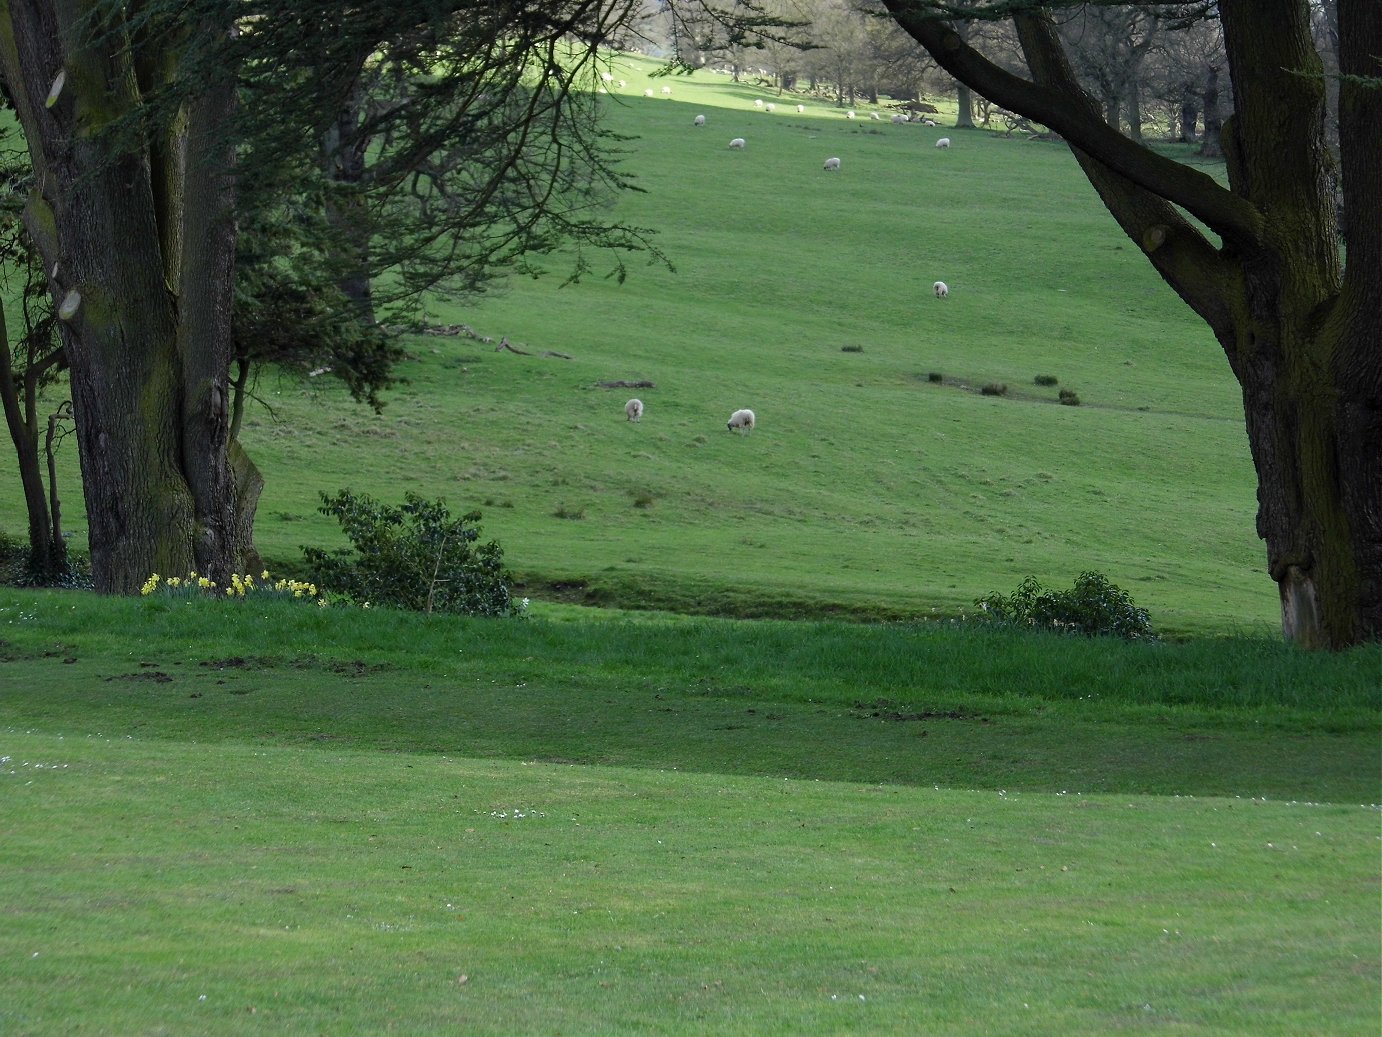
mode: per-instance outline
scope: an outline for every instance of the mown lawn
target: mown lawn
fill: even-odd
[[[13,1033],[293,1032],[658,1033],[1099,1033],[1150,1026],[1171,1033],[1359,1034],[1374,1023],[1379,994],[1379,661],[1376,650],[1312,657],[1265,640],[1143,646],[949,628],[588,616],[553,607],[528,620],[486,622],[271,602],[108,601],[83,594],[9,592],[0,600],[0,813],[8,865],[0,874],[0,957],[10,978],[0,1020]]]

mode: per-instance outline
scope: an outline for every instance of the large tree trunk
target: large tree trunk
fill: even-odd
[[[1196,128],[1199,111],[1199,98],[1188,91],[1183,97],[1180,107],[1180,129],[1179,140],[1184,143],[1194,143],[1196,139]]]
[[[1217,66],[1209,66],[1206,72],[1206,77],[1201,100],[1203,110],[1204,132],[1200,152],[1202,157],[1219,158],[1223,155],[1221,143],[1222,123],[1219,107],[1219,70]]]
[[[229,313],[234,236],[230,188],[221,137],[232,95],[228,84],[207,87],[201,98],[186,103],[166,133],[120,135],[107,132],[112,121],[138,112],[146,89],[174,66],[175,54],[162,53],[157,67],[139,67],[119,25],[106,23],[94,37],[86,14],[63,2],[16,0],[0,8],[0,64],[20,117],[38,185],[27,206],[24,221],[51,274],[54,304],[60,306],[87,512],[93,579],[100,592],[131,593],[152,574],[197,571],[220,580],[237,569],[234,486],[227,457],[227,371],[231,343]],[[229,23],[196,29],[224,37]],[[53,88],[57,71],[64,72],[65,86]]]
[[[957,94],[957,115],[955,125],[956,129],[975,128],[973,113],[973,99],[971,89],[962,83],[956,82]]]
[[[1129,78],[1127,85],[1126,106],[1128,129],[1128,133],[1131,139],[1139,142],[1143,141],[1143,122],[1141,110],[1141,86],[1140,79],[1136,74]]]

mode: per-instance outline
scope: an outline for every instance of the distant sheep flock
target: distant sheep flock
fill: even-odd
[[[727,430],[749,432],[755,428],[756,418],[752,409],[742,408],[732,412],[726,424]],[[627,401],[623,408],[628,422],[639,423],[645,411],[644,402],[636,398]],[[932,119],[901,112],[891,115],[892,124],[919,123],[927,127],[934,127],[938,124]],[[948,298],[949,286],[942,280],[933,283],[933,293],[938,300]],[[841,170],[841,157],[833,156],[824,160],[823,169],[828,172]],[[775,104],[755,99],[752,104],[756,110],[774,112]],[[728,149],[745,150],[746,138],[736,137],[729,140]],[[942,137],[935,141],[936,148],[944,150],[951,147],[950,137]],[[700,127],[706,126],[706,116],[698,113],[693,120],[693,126]],[[845,110],[844,115],[847,120],[855,120],[857,112],[853,110]],[[671,88],[662,86],[663,97],[671,95]],[[882,119],[878,112],[868,114],[873,121]],[[796,104],[797,113],[805,113],[804,104]],[[655,97],[653,89],[645,89],[644,96]],[[601,79],[610,84],[612,77],[605,73]],[[619,88],[625,87],[625,81],[618,81]]]

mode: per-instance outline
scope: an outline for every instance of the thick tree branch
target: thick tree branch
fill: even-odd
[[[1076,147],[1131,182],[1185,209],[1226,240],[1255,242],[1260,238],[1263,220],[1257,209],[1218,184],[1211,176],[1164,157],[1122,135],[1088,107],[1091,100],[1082,89],[1072,95],[1067,89],[1026,80],[995,65],[963,40],[954,29],[911,0],[881,0],[902,28],[926,48],[946,71],[996,103],[1050,127]]]
[[[1128,236],[1141,247],[1154,267],[1191,308],[1211,327],[1219,341],[1227,347],[1234,337],[1235,314],[1241,314],[1243,295],[1241,267],[1223,257],[1173,205],[1079,149],[1071,149],[1102,201]],[[1084,93],[1048,18],[1025,14],[1014,19],[1025,58],[1037,84],[1083,100],[1092,118],[1099,119],[1097,102]]]

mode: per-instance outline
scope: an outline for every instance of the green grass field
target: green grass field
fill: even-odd
[[[488,621],[271,602],[103,600],[84,593],[0,591],[0,965],[6,978],[0,1032],[31,1035],[132,1033],[821,1034],[1009,1033],[1362,1034],[1375,1025],[1382,980],[1377,913],[1379,841],[1378,652],[1313,657],[1264,640],[1137,645],[939,627],[606,616],[551,606],[530,620]]]
[[[382,417],[355,406],[328,380],[261,379],[242,439],[268,480],[257,522],[257,541],[276,572],[300,565],[302,544],[340,545],[336,527],[315,512],[319,494],[347,487],[397,503],[406,489],[484,512],[484,525],[534,597],[557,582],[591,603],[741,615],[955,616],[982,593],[1011,591],[1026,574],[1058,587],[1090,568],[1128,589],[1166,633],[1270,632],[1279,606],[1254,529],[1255,489],[1236,387],[1216,344],[1116,228],[1063,146],[845,117],[819,100],[798,115],[787,97],[771,115],[751,108],[756,92],[707,73],[671,79],[671,98],[641,96],[653,63],[631,59],[617,70],[629,87],[608,103],[611,127],[634,136],[623,164],[647,193],[622,195],[610,215],[656,229],[676,272],[637,260],[623,285],[596,275],[562,288],[566,266],[558,256],[546,280],[521,280],[474,306],[434,303],[425,318],[575,359],[515,355],[467,338],[418,336]],[[63,510],[79,544],[84,534],[75,474],[67,469]],[[741,405],[755,409],[760,425],[749,437],[727,433],[724,420]],[[24,529],[18,487],[0,500],[5,528]],[[648,407],[641,424],[626,423],[622,404],[637,393]],[[653,390],[599,389],[600,381],[653,380]],[[990,381],[1009,386],[1006,399],[979,394]],[[1077,392],[1081,407],[1057,405],[1059,388]],[[952,288],[944,302],[930,293],[939,278]],[[932,146],[943,131],[956,141],[947,152]],[[839,174],[821,170],[828,156],[842,157]],[[726,148],[732,135],[747,138],[743,153]]]
[[[407,490],[475,508],[535,600],[528,619],[487,621],[268,600],[121,599],[0,587],[0,1034],[957,1034],[1341,1035],[1375,1033],[1382,1001],[1382,646],[1316,655],[1279,643],[1276,596],[1253,531],[1255,494],[1237,393],[1216,345],[1120,235],[1060,146],[855,119],[817,102],[753,111],[754,91],[708,74],[670,80],[671,97],[642,98],[653,63],[628,58],[610,115],[642,188],[612,211],[656,229],[677,270],[636,265],[627,280],[521,281],[473,306],[434,303],[425,317],[531,350],[523,357],[462,336],[419,336],[382,416],[353,406],[330,382],[264,375],[242,437],[267,479],[256,536],[275,574],[299,566],[301,545],[343,546],[317,497],[347,487],[398,504]],[[988,630],[958,619],[982,593],[1011,592],[1028,573],[1055,588],[1099,569],[1148,609],[1165,642],[1138,643]],[[10,475],[0,498],[0,530],[21,533],[24,514]],[[64,515],[84,535],[71,448],[65,448]],[[740,405],[759,414],[751,436],[729,434],[723,422]],[[636,393],[648,406],[641,424],[624,421],[623,402]],[[598,382],[641,378],[655,389],[602,389]]]

